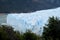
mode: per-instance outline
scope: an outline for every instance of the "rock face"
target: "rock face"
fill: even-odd
[[[0,24],[7,23],[7,14],[0,14]]]
[[[0,0],[0,14],[1,12],[5,13],[9,13],[14,12],[12,13],[19,12],[17,13],[25,12],[23,13],[29,12],[33,12],[39,10],[51,9],[52,8],[60,7],[60,0]]]

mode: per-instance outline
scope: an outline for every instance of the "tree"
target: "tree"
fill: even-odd
[[[24,40],[39,40],[40,37],[33,33],[29,30],[23,34],[24,36]]]
[[[50,17],[48,21],[48,23],[49,24],[45,25],[43,33],[43,37],[47,40],[50,38],[52,38],[54,40],[58,39],[56,38],[60,39],[59,36],[60,38],[60,20],[58,18],[53,16],[54,17]]]
[[[14,29],[10,26],[5,25],[1,25],[0,28],[0,40],[40,40],[40,36],[39,36],[34,33],[33,33],[29,30],[22,34],[18,31],[14,31]]]
[[[17,32],[13,30],[14,29],[10,26],[5,25],[1,25],[0,28],[0,39],[3,40],[21,40],[20,33]]]

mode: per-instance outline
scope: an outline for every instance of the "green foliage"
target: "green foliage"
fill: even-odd
[[[46,40],[53,38],[51,39],[56,40],[57,38],[60,39],[59,36],[60,38],[60,20],[56,17],[57,18],[53,17],[50,17],[48,21],[48,24],[44,27],[43,36]]]
[[[40,38],[40,36],[38,36],[34,33],[33,33],[29,30],[22,34],[18,31],[14,31],[14,29],[10,26],[5,25],[1,25],[0,28],[0,40],[39,40]]]
[[[27,40],[39,40],[40,37],[33,33],[29,30],[25,33],[24,34],[24,39]]]
[[[18,32],[16,33],[11,26],[3,25],[1,25],[0,28],[0,40],[20,40],[21,39],[19,35],[20,35]]]

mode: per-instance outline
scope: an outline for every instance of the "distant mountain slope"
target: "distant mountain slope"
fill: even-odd
[[[7,15],[5,14],[0,14],[0,25],[4,23],[7,23]]]
[[[28,12],[33,12],[39,10],[49,9],[53,8],[60,7],[60,0],[0,0],[0,14],[1,12],[6,13],[8,13],[15,12],[13,13],[18,12],[18,13],[25,12],[23,13]]]

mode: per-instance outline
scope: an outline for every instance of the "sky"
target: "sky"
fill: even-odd
[[[7,23],[13,26],[13,29],[14,27],[16,31],[17,30],[24,32],[27,30],[25,29],[30,29],[31,30],[35,33],[39,34],[43,32],[42,29],[43,31],[43,27],[48,21],[49,17],[56,16],[54,17],[59,17],[60,19],[60,7],[54,9],[42,10],[38,11],[29,13],[24,13],[16,14],[18,13],[13,14],[12,12],[12,14],[8,14],[7,19]]]

